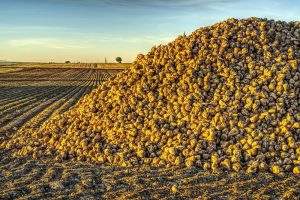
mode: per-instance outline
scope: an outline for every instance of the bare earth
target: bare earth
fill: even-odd
[[[0,199],[192,199],[300,199],[300,178],[292,174],[287,174],[280,176],[267,173],[254,175],[229,173],[213,174],[206,173],[196,168],[184,169],[170,168],[172,169],[142,167],[126,168],[106,166],[90,163],[67,161],[60,163],[54,161],[50,158],[42,160],[35,160],[29,157],[13,158],[10,150],[0,150]],[[53,115],[64,112],[78,101],[84,95],[119,71],[117,70],[81,69],[37,69],[26,68],[17,70],[8,70],[0,74],[0,142],[13,134],[17,129],[26,128],[36,128]]]

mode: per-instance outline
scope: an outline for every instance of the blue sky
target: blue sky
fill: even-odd
[[[290,21],[300,21],[300,0],[192,0],[0,0],[0,60],[21,61],[62,62],[66,60],[86,62],[103,62],[106,56],[109,61],[114,61],[114,57],[121,56],[125,62],[132,62],[138,53],[147,53],[151,47],[161,43],[166,44],[184,32],[188,34],[200,27],[213,24],[231,17],[238,18],[246,18],[251,16]]]

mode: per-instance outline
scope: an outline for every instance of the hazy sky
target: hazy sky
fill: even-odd
[[[47,62],[51,61],[62,62],[66,60],[88,62],[103,62],[106,56],[109,61],[114,61],[114,57],[121,56],[125,62],[133,61],[137,53],[147,53],[154,45],[171,41],[180,34],[189,33],[202,26],[210,25],[230,17],[241,18],[246,18],[251,16],[264,17],[289,21],[300,21],[300,0],[0,0],[0,60],[19,61],[40,61]]]

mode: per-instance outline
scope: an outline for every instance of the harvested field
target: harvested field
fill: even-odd
[[[35,68],[33,69],[25,69],[8,73],[4,73],[0,74],[0,133],[9,132],[21,128],[36,127],[40,125],[48,118],[52,115],[64,112],[78,101],[80,97],[90,92],[94,88],[117,72],[113,70],[83,69],[41,69]]]
[[[5,151],[1,150],[0,165],[0,199],[229,199],[274,199],[299,199],[300,195],[300,183],[297,176],[287,174],[282,176],[267,173],[251,174],[230,174],[225,173],[215,174],[206,173],[195,168],[187,169],[181,169],[173,168],[169,169],[161,168],[144,168],[134,167],[128,168],[103,166],[84,162],[64,161],[60,163],[49,160],[35,160],[29,157],[25,157],[18,159],[12,158],[10,151]]]
[[[234,198],[255,198],[266,199],[283,197],[287,199],[299,197],[300,185],[297,176],[290,174],[279,176],[267,173],[255,174],[254,175],[229,173],[212,174],[200,171],[196,168],[188,169],[166,168],[135,167],[131,168],[113,167],[77,161],[70,161],[56,162],[50,159],[36,160],[31,157],[13,158],[10,150],[0,150],[0,199],[64,199],[68,198],[75,199],[99,199],[103,198],[112,199],[157,199],[161,198],[170,199],[206,198],[211,199],[226,199],[230,196]],[[80,97],[89,92],[103,81],[119,71],[116,70],[74,69],[25,69],[20,71],[12,72],[0,75],[0,92],[1,134],[4,130],[8,136],[14,134],[16,129],[33,128],[38,126],[51,116],[65,111],[74,104]]]
[[[22,68],[16,67],[0,67],[0,74],[4,73],[8,73],[22,70]]]

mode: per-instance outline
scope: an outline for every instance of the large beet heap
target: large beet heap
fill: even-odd
[[[196,166],[202,169],[216,171],[225,169],[237,171],[244,170],[250,173],[258,171],[270,171],[277,173],[288,171],[300,174],[300,67],[299,63],[300,53],[300,22],[286,22],[254,18],[241,20],[231,19],[211,26],[198,29],[189,36],[181,36],[167,45],[161,45],[154,48],[146,55],[139,55],[131,68],[119,74],[87,95],[68,111],[49,120],[37,130],[21,131],[10,140],[1,145],[7,148],[16,148],[15,156],[31,154],[35,157],[49,155],[61,159],[87,160],[124,166],[139,165]]]

